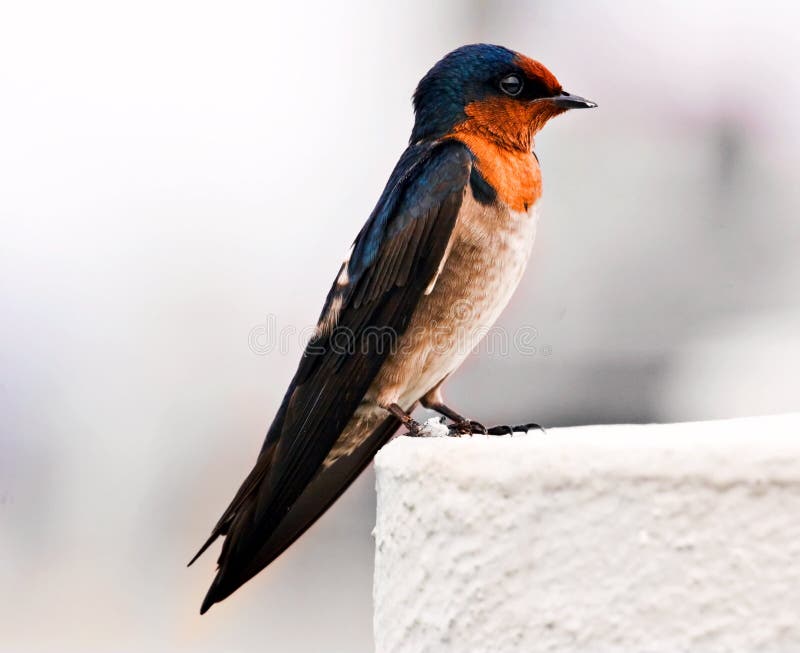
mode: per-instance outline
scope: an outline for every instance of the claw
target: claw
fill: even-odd
[[[511,426],[507,425],[497,425],[499,426],[492,427],[487,430],[487,435],[513,435],[514,430]]]
[[[515,430],[520,429],[527,433],[528,431],[535,430],[539,430],[544,434],[548,434],[544,427],[536,423],[528,423],[526,424],[515,428]]]
[[[528,424],[514,426],[506,425],[500,425],[490,428],[486,432],[490,435],[512,435],[515,433],[526,433],[531,430],[539,430],[543,433],[546,433],[545,429],[540,425],[535,423],[526,423]]]
[[[488,434],[487,428],[481,423],[477,421],[471,420],[470,419],[469,423],[472,433]]]
[[[478,421],[465,419],[454,423],[450,427],[451,436],[470,435],[477,433],[482,434],[486,434],[487,430],[485,426]]]

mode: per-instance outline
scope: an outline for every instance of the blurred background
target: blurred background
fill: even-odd
[[[536,420],[549,426],[605,422],[673,421],[799,410],[800,373],[800,44],[794,3],[601,0],[456,1],[395,3],[5,2],[0,11],[0,649],[4,651],[250,651],[354,653],[371,651],[373,476],[369,470],[321,521],[270,569],[201,619],[197,608],[212,577],[216,547],[188,571],[185,567],[249,469],[298,359],[303,340],[355,234],[369,213],[411,130],[410,96],[419,78],[447,51],[468,42],[498,42],[545,62],[569,90],[598,101],[600,109],[559,117],[536,140],[544,177],[543,220],[530,269],[499,327],[536,329],[535,352],[478,352],[448,384],[451,402],[485,424]],[[269,347],[264,335],[275,329],[286,336],[285,345]]]

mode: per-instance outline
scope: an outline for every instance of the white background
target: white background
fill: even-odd
[[[544,61],[569,90],[597,101],[600,109],[569,114],[549,125],[536,143],[545,181],[543,216],[534,262],[500,325],[508,331],[536,327],[537,355],[486,353],[472,357],[450,385],[451,403],[483,422],[536,420],[547,425],[702,418],[798,409],[800,263],[798,12],[792,3],[577,1],[523,2],[300,3],[188,2],[4,2],[0,13],[0,648],[13,651],[170,650],[352,653],[371,650],[372,476],[367,473],[309,535],[259,577],[201,619],[196,612],[213,572],[214,550],[188,571],[184,567],[246,474],[296,364],[301,343],[261,356],[251,351],[249,335],[274,314],[279,328],[303,329],[314,322],[337,268],[404,146],[412,124],[410,97],[417,81],[440,56],[465,42],[494,41]]]

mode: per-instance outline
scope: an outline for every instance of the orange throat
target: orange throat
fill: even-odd
[[[450,136],[464,143],[475,156],[477,169],[495,190],[500,200],[516,211],[525,211],[539,199],[542,189],[541,175],[538,162],[532,152],[534,136],[548,120],[565,111],[548,103],[521,103],[508,98],[491,98],[470,103],[465,109],[466,119],[454,128]]]
[[[466,145],[475,157],[475,167],[496,192],[498,200],[506,204],[510,209],[520,212],[527,211],[540,198],[542,191],[542,180],[538,161],[531,151],[526,151],[506,148],[493,139],[471,131],[457,129],[452,137]]]

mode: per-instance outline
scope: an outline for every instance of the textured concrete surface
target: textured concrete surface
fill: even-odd
[[[800,652],[800,414],[721,421],[665,425],[580,427],[496,438],[399,438],[382,450],[376,460],[378,500],[374,592],[376,653],[456,653],[565,651],[616,652]]]

